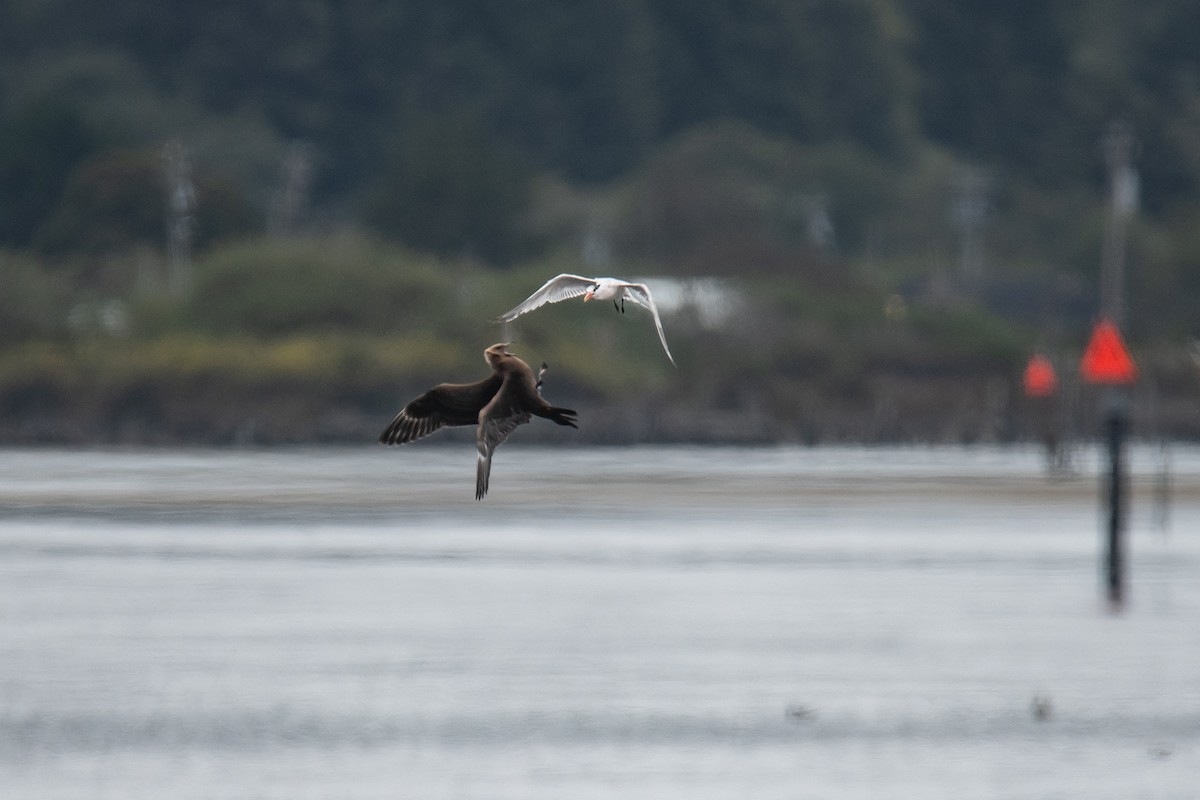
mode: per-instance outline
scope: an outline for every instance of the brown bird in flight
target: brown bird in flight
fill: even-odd
[[[446,426],[477,425],[477,457],[476,500],[482,499],[488,490],[492,457],[495,450],[518,425],[529,423],[533,415],[549,419],[560,425],[577,428],[576,411],[549,405],[539,394],[541,384],[525,362],[507,350],[509,343],[499,343],[486,348],[484,358],[495,374],[478,382],[467,384],[438,384],[407,404],[383,431],[379,441],[386,445],[404,444],[426,436]]]

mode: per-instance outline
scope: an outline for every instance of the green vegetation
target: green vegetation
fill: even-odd
[[[1018,373],[1035,344],[1070,363],[1095,312],[1107,187],[1099,137],[1114,119],[1134,128],[1142,204],[1129,234],[1129,337],[1145,361],[1146,387],[1168,395],[1162,408],[1184,407],[1200,381],[1183,347],[1200,329],[1200,103],[1195,36],[1200,8],[1183,0],[994,3],[921,0],[598,0],[496,4],[475,0],[204,4],[6,0],[0,17],[0,441],[289,441],[367,438],[401,399],[434,381],[475,379],[482,347],[507,335],[492,319],[557,271],[724,281],[738,311],[720,328],[692,307],[667,315],[667,334],[681,367],[671,371],[640,312],[613,319],[610,309],[551,306],[510,326],[524,354],[552,364],[549,394],[606,417],[617,438],[998,438],[1019,433]],[[970,185],[980,190],[979,274],[964,269],[963,215]],[[192,167],[184,194],[164,181],[164,144],[181,143]],[[185,248],[171,258],[166,237],[171,203]]]
[[[120,440],[125,441],[290,442],[328,439],[369,441],[400,401],[441,380],[472,381],[486,373],[479,351],[507,334],[492,318],[538,285],[551,270],[583,268],[574,262],[550,260],[503,274],[481,265],[449,264],[358,236],[305,240],[249,240],[214,248],[195,263],[191,289],[176,299],[156,292],[141,294],[114,316],[109,305],[53,293],[48,282],[28,289],[25,310],[42,307],[42,297],[70,310],[65,319],[29,312],[0,355],[0,438],[9,441]],[[1011,372],[1029,339],[982,311],[924,312],[908,320],[889,319],[878,291],[847,287],[835,294],[804,291],[802,282],[769,275],[728,285],[736,291],[737,315],[725,329],[712,329],[690,311],[667,316],[668,334],[680,368],[670,368],[647,316],[635,309],[623,316],[603,305],[558,304],[523,318],[512,326],[520,355],[552,364],[548,392],[558,401],[594,410],[595,437],[690,439],[803,437],[807,439],[921,436],[921,428],[859,431],[852,417],[875,412],[877,382],[943,380],[949,388],[974,385],[987,376]],[[823,404],[836,403],[846,417],[833,428],[808,418]],[[757,420],[753,426],[706,428],[713,416]],[[657,425],[637,421],[664,417]]]

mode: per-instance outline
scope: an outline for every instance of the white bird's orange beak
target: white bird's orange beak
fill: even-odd
[[[594,292],[590,290],[585,293],[583,298],[584,302],[588,301],[593,298]]]

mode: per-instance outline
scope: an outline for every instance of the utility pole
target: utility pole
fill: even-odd
[[[1111,348],[1116,355],[1122,355],[1124,349],[1120,341],[1119,328],[1126,320],[1125,281],[1128,228],[1138,205],[1138,175],[1132,164],[1135,141],[1132,125],[1123,121],[1113,121],[1101,138],[1101,147],[1108,172],[1109,195],[1101,263],[1101,325],[1110,324],[1116,348]],[[1104,429],[1109,459],[1109,469],[1104,479],[1107,513],[1104,566],[1107,597],[1112,608],[1119,609],[1124,603],[1126,576],[1125,541],[1128,513],[1128,481],[1124,453],[1124,443],[1129,425],[1129,384],[1133,381],[1135,373],[1131,360],[1128,369],[1116,371],[1115,380],[1104,381]]]
[[[299,230],[307,215],[314,170],[313,148],[305,142],[294,142],[288,149],[282,165],[283,180],[273,199],[268,225],[270,233],[275,236],[292,235]]]
[[[166,197],[167,273],[168,290],[175,295],[182,294],[191,282],[190,267],[190,247],[192,235],[192,221],[196,200],[196,192],[192,177],[192,167],[185,148],[178,140],[170,140],[163,146],[162,159]]]
[[[1118,120],[1110,123],[1101,140],[1101,147],[1108,173],[1109,198],[1103,242],[1101,272],[1101,314],[1119,327],[1125,323],[1124,291],[1128,227],[1139,205],[1139,177],[1131,162],[1135,145],[1135,139],[1132,127],[1128,122]]]
[[[963,285],[970,288],[977,288],[983,279],[984,271],[984,252],[982,238],[982,231],[989,205],[988,193],[990,181],[982,171],[968,168],[960,177],[956,186],[953,207],[954,219],[960,229],[960,279]]]

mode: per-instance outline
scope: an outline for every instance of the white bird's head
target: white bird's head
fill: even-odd
[[[623,291],[625,286],[624,282],[614,278],[608,277],[595,278],[585,295],[585,300],[593,299],[600,300],[607,300],[617,298]]]

